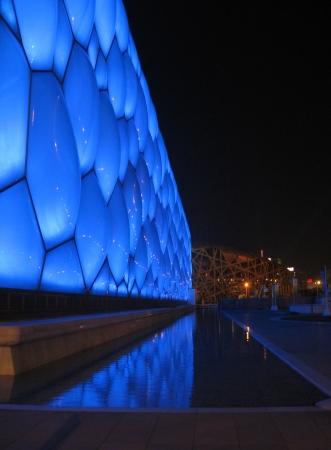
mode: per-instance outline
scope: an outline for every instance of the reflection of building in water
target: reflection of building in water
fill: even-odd
[[[143,298],[187,300],[191,285],[191,251],[190,232],[154,107],[131,33],[122,0],[106,2],[49,0],[35,2],[1,1],[0,12],[0,224],[0,287],[27,290]]]
[[[241,296],[249,296],[262,297],[267,295],[271,295],[273,285],[279,286],[279,295],[287,296],[291,294],[291,288],[290,281],[292,277],[291,273],[283,266],[275,262],[268,259],[227,248],[210,245],[194,247],[192,251],[193,276],[192,274],[193,286],[196,290],[197,302],[203,301],[207,303],[216,303],[217,299],[222,298],[237,298]]]
[[[166,328],[160,333],[137,345],[130,351],[118,352],[109,358],[111,362],[104,360],[102,369],[97,370],[87,379],[76,384],[64,392],[49,400],[47,404],[55,406],[86,406],[109,407],[190,407],[190,397],[193,385],[193,335],[195,328],[195,315],[191,314],[180,319],[174,324]]]

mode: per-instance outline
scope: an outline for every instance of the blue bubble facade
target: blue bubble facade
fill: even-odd
[[[122,0],[1,0],[0,16],[0,287],[70,293],[154,298],[187,299],[191,288],[191,243],[190,232],[158,123],[156,113],[129,28]]]

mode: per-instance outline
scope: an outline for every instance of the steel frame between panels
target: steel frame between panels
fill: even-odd
[[[271,296],[272,289],[272,285],[279,285],[279,295],[284,296],[290,296],[292,290],[290,281],[292,277],[290,272],[283,266],[266,258],[264,258],[237,251],[233,249],[210,245],[206,245],[192,248],[192,260],[193,272],[192,276],[193,286],[196,290],[197,302],[216,303],[219,298],[231,298],[250,297],[258,297]]]

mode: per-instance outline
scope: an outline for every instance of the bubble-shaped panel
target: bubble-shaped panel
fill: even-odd
[[[142,221],[142,209],[141,194],[138,181],[134,170],[131,164],[129,162],[123,185],[123,191],[126,204],[130,228],[130,255],[134,255],[136,249],[141,227]]]
[[[58,0],[49,0],[45,1],[35,0],[14,0],[14,3],[23,44],[28,60],[32,69],[37,70],[50,70],[52,67],[55,48],[55,44],[57,32],[57,14]]]
[[[26,150],[28,115],[29,87],[30,78],[29,73],[29,68],[22,50],[19,44],[4,22],[0,19],[0,115],[0,190],[24,176]]]
[[[95,160],[95,169],[96,173],[102,193],[106,202],[108,202],[113,190],[119,174],[121,154],[120,139],[117,121],[107,93],[102,91],[100,94],[100,130],[99,134],[98,147]]]
[[[148,113],[148,126],[150,134],[153,140],[154,140],[157,135],[159,130],[158,125],[158,123],[156,111],[153,103],[151,99],[150,104],[150,105]]]
[[[130,34],[129,38],[128,51],[129,54],[131,58],[133,65],[138,76],[139,78],[141,70],[141,69],[139,60],[136,48],[132,35]]]
[[[136,127],[133,120],[129,120],[127,123],[127,127],[129,140],[129,158],[131,162],[133,167],[136,168],[138,160],[139,154],[138,136],[137,135]]]
[[[125,9],[122,0],[116,0],[116,19],[115,30],[118,43],[120,51],[124,53],[127,48],[128,44],[129,36],[129,27]]]
[[[130,293],[134,284],[135,280],[135,262],[133,258],[131,257],[129,258],[129,262],[128,269],[126,274],[127,282],[127,288],[129,293]]]
[[[139,292],[145,283],[148,267],[148,261],[146,247],[146,243],[144,237],[143,232],[141,232],[139,237],[135,254],[134,258],[135,266],[135,278],[137,285]]]
[[[71,49],[73,40],[71,28],[69,23],[67,14],[64,6],[61,0],[58,3],[58,25],[57,23],[58,30],[57,34],[55,50],[54,59],[54,70],[58,78],[62,81],[66,68],[70,54]]]
[[[108,261],[106,260],[103,265],[92,287],[91,292],[94,295],[108,295],[109,293],[110,270],[109,268]]]
[[[95,0],[95,24],[96,28],[99,38],[101,48],[103,53],[106,58],[108,54],[114,37],[115,32],[116,12],[116,0]]]
[[[112,45],[107,59],[108,79],[108,90],[111,101],[117,118],[123,117],[126,98],[126,81],[124,61],[123,56],[120,51],[117,43],[117,39],[115,38]]]
[[[108,205],[108,209],[110,218],[110,243],[108,249],[108,260],[111,271],[116,281],[117,285],[122,281],[128,265],[130,246],[130,235],[128,215],[123,193],[119,182],[117,182],[114,189]]]
[[[18,28],[15,11],[13,3],[13,0],[1,0],[0,5],[0,14],[1,14],[8,25],[15,34],[17,37],[18,35]],[[2,42],[1,39],[0,42]]]
[[[150,192],[151,186],[147,166],[144,158],[140,154],[136,170],[136,173],[141,193],[142,201],[142,223],[144,223],[147,217],[149,212],[150,202],[150,196],[151,196]]]
[[[32,74],[32,83],[30,113],[30,128],[28,146],[27,178],[46,248],[50,248],[73,236],[79,207],[81,182],[80,177],[79,164],[74,136],[61,88],[57,80],[53,74],[45,72],[37,72]]]
[[[30,289],[37,290],[40,278],[44,255],[44,249],[35,215],[33,209],[26,182],[23,181],[0,193],[0,209],[1,213],[0,228],[0,286],[9,288]]]
[[[139,148],[142,152],[144,148],[146,143],[148,129],[148,119],[147,108],[144,94],[139,79],[137,85],[137,101],[135,110],[134,115],[134,120],[138,136]]]
[[[80,206],[75,233],[75,238],[85,281],[86,288],[89,289],[97,275],[107,255],[110,234],[109,223],[109,215],[94,172],[90,172],[82,181]]]
[[[95,70],[95,74],[99,90],[106,90],[107,88],[107,67],[106,62],[103,55],[101,51],[100,50],[98,57],[96,66]]]
[[[85,289],[82,275],[76,248],[73,240],[71,240],[59,247],[58,247],[47,253],[45,261],[41,283],[41,290],[47,291],[75,293],[79,294],[84,293]]]
[[[154,144],[150,134],[148,132],[146,142],[143,154],[145,159],[149,174],[149,177],[153,175],[154,168],[155,152]]]
[[[160,152],[157,141],[156,139],[154,142],[154,154],[155,158],[154,159],[153,178],[154,186],[156,194],[157,194],[161,185],[162,181],[162,164]]]
[[[118,120],[118,126],[120,139],[121,151],[120,160],[119,179],[122,183],[123,181],[126,173],[129,160],[130,146],[127,124],[126,120],[123,118]]]
[[[99,51],[99,42],[97,34],[95,27],[93,27],[93,28],[88,48],[88,55],[93,68],[94,70],[95,68]]]
[[[94,21],[95,5],[95,0],[64,0],[73,33],[77,41],[85,48],[87,48],[90,38]]]
[[[137,95],[137,76],[134,69],[131,59],[127,51],[123,56],[125,70],[126,80],[126,92],[125,109],[124,107],[125,113],[125,117],[128,119],[132,118],[136,107]]]
[[[77,43],[75,43],[72,51],[64,81],[64,92],[75,136],[81,168],[82,175],[84,175],[91,169],[93,165],[98,142],[99,126],[99,94],[92,66],[87,55]]]
[[[159,130],[159,132],[157,138],[158,146],[160,153],[162,164],[162,174],[161,183],[163,183],[163,181],[165,174],[167,166],[167,153],[164,141],[162,135]]]
[[[122,283],[118,286],[117,291],[117,295],[120,297],[127,297],[129,293],[128,294],[128,290],[127,286],[123,280]]]
[[[151,185],[150,194],[150,198],[149,213],[148,213],[150,220],[153,220],[154,216],[155,218],[156,201],[156,197],[154,185],[153,180],[154,179],[150,178],[150,187]]]

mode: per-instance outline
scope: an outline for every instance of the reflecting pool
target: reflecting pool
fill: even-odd
[[[193,407],[285,406],[309,406],[327,397],[290,368],[233,322],[216,310],[199,310],[180,319],[176,322],[143,338],[136,338],[135,342],[114,351],[110,343],[40,369],[16,376],[12,379],[6,378],[7,388],[0,390],[0,402],[6,403],[64,406],[186,408]],[[4,381],[0,376],[0,384]]]

